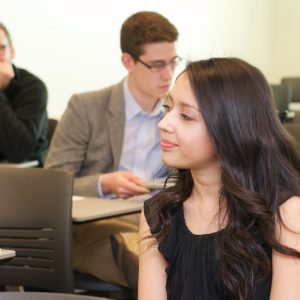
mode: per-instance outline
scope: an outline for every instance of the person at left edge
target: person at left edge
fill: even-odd
[[[47,90],[45,84],[38,78],[34,75],[23,69],[17,68],[12,62],[15,56],[15,52],[10,34],[4,24],[0,23],[0,161],[5,161],[15,163],[30,160],[37,160],[42,167],[46,155],[48,146],[47,135],[47,128],[48,126],[46,106],[47,108]]]

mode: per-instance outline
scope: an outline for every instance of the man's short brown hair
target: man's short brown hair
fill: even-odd
[[[0,30],[2,30],[5,34],[9,44],[8,46],[10,46],[11,48],[12,44],[12,40],[9,32],[4,24],[0,22]]]
[[[149,11],[143,11],[134,14],[129,17],[123,24],[121,30],[121,36],[120,40],[121,44],[121,49],[123,53],[125,52],[131,54],[136,57],[138,57],[143,54],[143,46],[146,44],[160,42],[173,42],[177,41],[178,37],[178,32],[175,26],[166,18],[158,13]]]

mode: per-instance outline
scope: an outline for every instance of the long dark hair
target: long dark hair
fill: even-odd
[[[254,285],[264,280],[271,272],[270,260],[262,244],[266,245],[282,253],[300,258],[300,253],[295,250],[283,246],[275,239],[275,218],[281,220],[279,210],[282,199],[286,196],[300,195],[300,155],[296,145],[282,126],[275,112],[272,95],[268,84],[263,74],[256,68],[244,61],[236,58],[214,58],[206,60],[198,61],[189,63],[183,72],[187,74],[192,89],[197,101],[221,163],[221,184],[220,197],[226,198],[227,208],[227,224],[218,239],[221,276],[231,298],[236,299],[246,299]],[[150,209],[152,221],[150,227],[159,243],[167,237],[170,229],[172,211],[190,196],[193,188],[193,181],[190,170],[178,170],[177,185],[159,194],[155,206]],[[259,242],[257,236],[263,242]]]

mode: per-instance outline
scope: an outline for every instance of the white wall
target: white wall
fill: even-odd
[[[127,74],[120,61],[119,33],[122,22],[131,14],[140,10],[155,10],[169,18],[171,22],[175,24],[180,33],[178,52],[180,56],[197,59],[213,56],[236,56],[246,59],[260,68],[265,73],[267,77],[271,77],[273,63],[271,57],[273,37],[274,0],[186,0],[182,1],[174,0],[84,0],[0,0],[0,20],[6,24],[12,35],[16,50],[15,64],[31,71],[43,79],[47,86],[49,93],[48,111],[50,116],[59,117],[63,112],[71,95],[80,92],[98,89],[118,81]],[[289,2],[293,0],[283,0]]]
[[[275,0],[274,23],[273,21],[274,31],[274,38],[272,46],[272,64],[271,73],[272,75],[270,79],[273,82],[280,82],[281,78],[285,76],[300,76],[300,0]]]

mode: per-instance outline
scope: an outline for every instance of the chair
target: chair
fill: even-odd
[[[77,295],[63,294],[57,293],[37,292],[0,292],[0,300],[110,300],[106,298],[93,297],[82,295]]]
[[[0,262],[0,285],[10,285],[23,286],[30,289],[39,289],[58,292],[74,293],[74,289],[79,289],[88,294],[106,295],[110,293],[118,298],[131,297],[131,291],[127,288],[102,281],[92,276],[77,272],[73,273],[72,261],[72,228],[71,220],[72,198],[72,185],[73,175],[68,172],[43,169],[23,169],[7,167],[1,167],[0,172],[0,188],[1,192],[0,203],[5,210],[0,210],[0,247],[16,250],[16,257]]]
[[[48,145],[50,145],[51,141],[55,131],[58,121],[58,120],[50,118],[48,120],[48,134],[47,132]]]
[[[292,96],[292,90],[291,86],[284,84],[271,84],[270,86],[273,93],[276,107],[279,112],[284,112],[288,110],[289,108],[289,103],[291,102]]]
[[[291,102],[292,90],[290,86],[283,84],[271,84],[270,86],[273,94],[276,108],[278,112],[279,117],[282,123],[288,121],[289,103]]]
[[[120,286],[116,284],[106,282],[99,279],[91,275],[86,274],[74,271],[74,285],[75,289],[80,290],[80,293],[90,295],[96,295],[101,296],[112,297],[115,299],[135,299],[136,297],[135,293],[131,289]]]
[[[292,91],[291,101],[294,102],[300,102],[300,77],[285,77],[284,79],[283,77],[281,83],[287,85],[291,87]]]
[[[21,168],[1,167],[0,172],[0,188],[1,192],[0,201],[1,206],[0,215],[0,247],[16,250],[16,257],[0,263],[0,285],[19,286],[57,292],[73,292],[72,249],[72,234],[71,219],[73,174],[63,171],[58,171],[34,168],[20,169]]]

